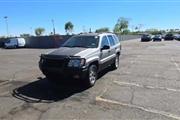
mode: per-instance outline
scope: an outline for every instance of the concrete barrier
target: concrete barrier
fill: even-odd
[[[121,41],[130,40],[141,38],[141,36],[139,35],[121,35],[119,36],[118,36]]]
[[[24,47],[29,48],[57,48],[61,46],[65,41],[71,37],[73,36],[67,35],[57,35],[55,36],[39,36],[29,37],[25,38],[26,42],[26,46]],[[118,36],[121,41],[129,40],[134,39],[140,38],[140,35],[121,35],[119,36]],[[3,41],[4,43],[5,39],[0,39],[0,47],[4,46],[3,45]]]
[[[62,35],[60,36],[47,36],[31,37],[25,38],[26,42],[26,47],[29,48],[56,48],[61,46],[65,41],[71,37],[72,36],[66,35]]]

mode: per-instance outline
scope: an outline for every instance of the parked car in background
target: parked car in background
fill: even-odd
[[[152,40],[152,36],[149,34],[145,34],[141,36],[141,42],[147,42]]]
[[[180,34],[176,34],[174,37],[175,40],[180,40]]]
[[[169,33],[165,35],[164,40],[174,40],[174,35],[170,33]]]
[[[25,47],[25,45],[26,43],[24,38],[11,38],[7,40],[4,42],[4,48],[16,48]]]
[[[164,39],[166,34],[162,34],[161,37],[162,35],[162,39]]]
[[[153,40],[154,41],[161,41],[162,39],[162,35],[156,35],[152,38]]]

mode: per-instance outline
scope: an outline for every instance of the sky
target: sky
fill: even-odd
[[[117,21],[119,17],[123,17],[128,18],[130,23],[129,28],[131,29],[135,26],[142,24],[142,30],[153,28],[162,29],[176,29],[180,28],[180,14],[179,16],[180,10],[180,0],[0,0],[0,36],[7,35],[5,21],[4,16],[8,16],[8,26],[10,35],[18,35],[24,33],[30,34],[34,34],[34,29],[38,27],[42,27],[46,29],[45,35],[51,33],[53,29],[52,24],[52,19],[54,20],[56,31],[56,33],[65,34],[64,26],[66,22],[71,21],[74,25],[74,33],[79,33],[85,31],[89,31],[90,27],[94,31],[99,28],[104,27],[108,27],[112,30]]]

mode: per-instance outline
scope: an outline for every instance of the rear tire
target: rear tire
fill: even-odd
[[[119,55],[117,54],[113,64],[111,65],[112,69],[118,69],[119,67]]]
[[[86,79],[86,85],[89,87],[91,87],[95,85],[97,78],[98,74],[97,73],[97,66],[95,65],[90,65],[89,70],[88,68],[88,73]]]

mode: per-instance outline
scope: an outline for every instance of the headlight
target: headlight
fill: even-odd
[[[85,59],[71,59],[68,64],[69,67],[80,67],[85,65]]]

